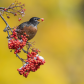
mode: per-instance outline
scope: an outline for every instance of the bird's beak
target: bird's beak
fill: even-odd
[[[40,22],[43,22],[44,20],[44,18],[41,18],[36,21]]]

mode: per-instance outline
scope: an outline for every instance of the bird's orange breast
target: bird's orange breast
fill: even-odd
[[[32,39],[35,35],[37,31],[37,28],[32,26],[27,26],[29,27],[25,26],[24,27],[21,31],[20,29],[18,33],[17,34],[17,35],[20,39],[20,36],[24,34],[24,32],[29,36],[28,39],[28,40]]]

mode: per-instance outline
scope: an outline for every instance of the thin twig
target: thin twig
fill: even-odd
[[[0,9],[4,9],[6,7],[0,7]]]
[[[21,7],[23,5],[18,6],[9,7],[6,9],[12,9],[16,7],[17,9],[17,7]]]
[[[21,6],[16,6],[10,7],[10,5],[7,9],[7,10],[10,9],[17,8],[18,7],[22,7],[24,5],[19,5]],[[5,9],[5,7],[0,7],[0,9]]]
[[[25,59],[20,58],[18,54],[16,52],[16,57],[18,57],[22,62],[27,63],[23,60]]]
[[[28,54],[28,51],[27,51],[22,48],[23,52]]]

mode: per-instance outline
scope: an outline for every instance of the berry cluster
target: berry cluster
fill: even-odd
[[[7,18],[10,18],[10,14],[13,14],[15,16],[21,15],[23,17],[25,14],[25,10],[27,9],[24,9],[25,4],[21,4],[21,2],[15,1],[15,2],[10,5],[10,6],[6,8],[4,7],[0,7],[0,17],[2,18],[6,25],[6,28],[4,30],[5,33],[7,30],[8,36],[8,47],[9,49],[13,49],[14,50],[14,54],[16,54],[16,55],[21,61],[25,63],[20,69],[17,69],[20,75],[22,75],[27,78],[28,75],[30,71],[35,72],[39,67],[40,69],[40,65],[43,65],[45,62],[44,58],[38,55],[38,51],[39,52],[41,51],[35,48],[30,48],[33,47],[32,44],[33,43],[28,42],[28,37],[30,36],[25,34],[27,33],[25,33],[20,36],[17,35],[16,29],[12,30],[12,27],[11,29],[8,23],[7,23],[3,16],[4,12],[6,13]],[[27,53],[27,58],[25,62],[24,60],[26,59],[20,58],[21,57],[17,54],[22,51],[20,50],[22,49],[24,53]],[[26,45],[27,47],[28,45],[27,50],[27,51],[22,48]],[[18,21],[21,21],[21,19],[22,18],[18,17]],[[10,36],[10,30],[12,34]],[[29,53],[30,49],[31,49],[31,53]],[[43,21],[44,21],[44,19],[40,19]]]
[[[39,51],[40,53],[40,50],[35,48],[32,48],[32,52],[35,52],[37,55]]]
[[[21,17],[20,19],[18,15],[22,15],[20,16],[24,17],[26,9],[24,9],[25,4],[21,4],[21,2],[15,1],[15,2],[10,5],[10,6],[6,8],[4,7],[0,7],[0,10],[1,14],[5,14],[3,13],[6,12],[6,15],[9,20],[10,16],[10,13],[14,15],[14,16],[18,16],[18,21],[21,21]]]
[[[40,69],[40,65],[42,65],[46,62],[45,61],[43,57],[38,55],[37,53],[32,51],[32,52],[27,54],[27,57],[26,64],[24,64],[20,69],[16,69],[18,70],[20,75],[22,75],[27,78],[28,75],[30,71],[35,72],[39,67]],[[37,54],[37,55],[36,56],[36,54]]]
[[[12,36],[11,34],[8,40],[8,45],[9,49],[15,49],[15,53],[14,51],[15,54],[20,52],[23,47],[25,46],[28,39],[26,37],[26,33],[23,34],[25,35],[21,35],[22,39],[20,40],[18,40],[17,33],[16,31],[15,33],[16,29],[14,29],[13,32]]]

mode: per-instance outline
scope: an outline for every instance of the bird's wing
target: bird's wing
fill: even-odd
[[[22,34],[23,35],[25,33],[29,36],[28,39],[32,39],[35,35],[37,31],[37,27],[34,26],[27,23],[22,23],[22,24],[18,26],[16,30],[17,34],[17,35],[20,39]]]
[[[21,30],[26,26],[27,26],[31,25],[26,22],[25,22],[21,24],[16,28]]]

